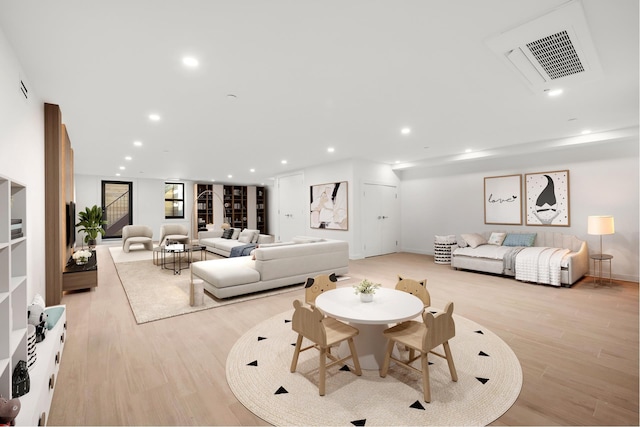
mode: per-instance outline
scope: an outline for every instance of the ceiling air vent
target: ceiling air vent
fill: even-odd
[[[487,40],[487,45],[536,93],[545,92],[553,88],[561,87],[565,88],[572,85],[597,79],[603,75],[595,48],[592,41],[580,2],[574,1],[539,18]]]

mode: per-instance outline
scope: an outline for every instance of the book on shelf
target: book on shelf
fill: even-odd
[[[24,237],[24,234],[21,232],[14,234],[13,232],[11,235],[11,239],[15,239],[19,238]]]
[[[20,224],[22,223],[22,219],[13,219],[12,217],[11,222],[12,226],[14,224]]]

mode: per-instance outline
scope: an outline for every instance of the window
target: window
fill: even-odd
[[[184,184],[178,183],[165,183],[165,219],[178,218],[184,218]]]

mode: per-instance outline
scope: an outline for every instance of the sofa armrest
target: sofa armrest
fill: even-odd
[[[567,255],[568,261],[568,275],[569,285],[573,284],[583,276],[588,273],[589,269],[589,259],[587,243],[583,241],[580,248],[577,252],[573,252]]]
[[[259,244],[263,244],[274,243],[275,241],[275,236],[271,235],[261,234],[259,234],[257,242],[258,246]]]
[[[209,231],[202,231],[198,232],[198,239],[211,238],[222,237],[223,231],[224,230],[213,230]]]

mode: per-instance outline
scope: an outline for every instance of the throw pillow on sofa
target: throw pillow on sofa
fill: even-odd
[[[487,244],[487,240],[482,236],[478,234],[474,233],[470,233],[472,234],[461,234],[461,236],[464,240],[471,248],[475,248],[481,245],[486,244]]]
[[[234,232],[234,230],[233,228],[229,228],[229,229],[224,230],[222,235],[221,237],[225,239],[231,239],[232,236]]]
[[[252,230],[244,229],[239,235],[238,240],[239,242],[246,243],[246,244],[253,243],[253,239],[256,233]]]
[[[506,237],[506,233],[504,233],[492,232],[492,233],[489,238],[487,243],[491,245],[501,246]]]
[[[533,246],[537,233],[511,233],[506,236],[502,246],[520,246],[529,247]]]

